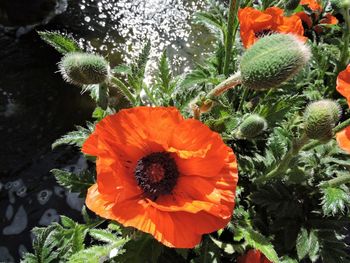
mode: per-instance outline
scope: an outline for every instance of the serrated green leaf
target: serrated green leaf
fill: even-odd
[[[309,257],[312,262],[316,262],[318,260],[319,256],[320,245],[319,242],[318,237],[315,230],[311,230],[309,236],[309,241],[308,239],[310,249],[309,250],[309,254],[308,252]]]
[[[232,254],[236,252],[236,250],[235,250],[233,245],[232,244],[223,242],[216,239],[210,236],[211,239],[214,243],[215,244],[222,250],[226,253],[228,254]]]
[[[299,233],[297,239],[296,250],[297,248],[297,253],[299,260],[303,259],[309,252],[310,246],[309,247],[308,233],[306,229],[304,228],[302,228]]]
[[[89,231],[89,235],[95,239],[99,241],[101,241],[107,243],[112,243],[116,241],[117,239],[116,235],[112,233],[107,230],[101,229],[90,229]]]
[[[111,249],[110,247],[106,246],[93,246],[86,249],[80,251],[71,256],[69,260],[68,259],[68,263],[88,263],[105,262],[108,258],[109,253]]]
[[[252,229],[248,228],[249,229],[245,229],[246,234],[245,237],[246,242],[252,247],[257,249],[263,253],[266,257],[268,259],[272,262],[275,263],[279,263],[279,259],[277,254],[273,246],[268,239],[258,232]]]
[[[87,138],[93,131],[95,126],[91,123],[87,123],[87,128],[85,128],[81,126],[76,126],[76,130],[68,133],[55,141],[52,145],[52,149],[56,148],[57,146],[64,145],[73,145],[78,147],[82,147],[83,144]]]
[[[47,43],[53,47],[59,52],[63,54],[69,53],[70,52],[81,51],[76,41],[70,37],[66,36],[64,36],[58,32],[40,31],[38,33],[43,40]]]
[[[94,173],[86,170],[79,173],[80,174],[75,174],[67,171],[56,169],[54,169],[50,171],[55,177],[58,183],[62,186],[68,189],[73,192],[77,192],[80,193],[80,196],[85,196],[88,188],[93,184],[95,183],[95,177],[96,177]]]
[[[65,227],[70,228],[74,228],[76,224],[71,218],[67,217],[68,216],[61,215],[60,217],[61,221],[61,224]]]
[[[126,251],[122,254],[118,255],[115,259],[118,263],[127,263],[131,262],[136,263],[144,263],[146,258],[150,262],[157,262],[158,259],[164,247],[160,244],[152,237],[148,235],[142,235],[139,239],[135,240],[131,240],[126,243],[123,248]]]
[[[338,213],[343,213],[345,209],[346,206],[350,204],[350,198],[349,193],[346,193],[343,189],[339,188],[328,187],[323,189],[322,190],[323,195],[322,199],[322,203],[321,201],[323,211],[325,215],[334,215]]]

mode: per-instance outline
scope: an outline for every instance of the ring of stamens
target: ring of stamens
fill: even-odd
[[[169,153],[165,152],[155,152],[144,157],[139,160],[136,165],[134,173],[137,183],[142,189],[144,193],[145,197],[155,200],[162,195],[170,194],[175,186],[178,178],[179,174],[175,160],[171,157]]]

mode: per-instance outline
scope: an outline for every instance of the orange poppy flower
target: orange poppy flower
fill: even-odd
[[[327,13],[324,15],[324,19],[323,17],[319,22],[320,24],[324,24],[333,25],[338,24],[338,19],[330,14],[331,13]]]
[[[273,263],[267,259],[259,250],[251,249],[244,255],[239,257],[237,261],[239,263]]]
[[[348,127],[341,131],[336,134],[336,139],[340,148],[341,148],[349,153],[350,153],[350,126],[348,126]]]
[[[307,27],[307,28],[311,29],[313,25],[313,22],[311,18],[308,14],[303,11],[299,12],[298,12],[294,15],[298,15],[296,16],[300,17],[301,21],[304,22]]]
[[[301,0],[300,3],[300,5],[305,5],[309,7],[312,11],[319,11],[321,12],[323,8],[322,7],[320,3],[320,1],[316,0]]]
[[[307,29],[311,29],[313,28],[316,33],[321,33],[323,30],[321,26],[319,26],[319,24],[328,25],[334,25],[338,23],[338,19],[329,13],[326,13],[322,15],[324,16],[320,18],[320,14],[322,13],[323,9],[322,5],[321,5],[320,1],[312,0],[302,0],[299,4],[307,6],[313,11],[311,15],[307,13],[302,11],[295,14],[301,18],[302,22],[306,25]]]
[[[259,38],[267,34],[276,32],[279,33],[292,33],[298,35],[302,40],[306,41],[306,37],[303,37],[304,31],[301,20],[298,16],[294,15],[287,17],[283,16],[284,10],[277,7],[272,7],[268,8],[264,11],[260,11],[255,9],[251,7],[245,7],[247,8],[240,9],[238,13],[238,17],[240,25],[240,33],[241,39],[245,48],[247,48],[254,44]]]
[[[83,144],[82,151],[87,154],[96,156],[97,183],[89,188],[86,200],[86,206],[100,216],[109,219],[115,220],[124,225],[134,227],[144,232],[151,234],[159,241],[168,247],[191,248],[200,243],[202,234],[215,231],[226,226],[230,219],[233,211],[236,185],[238,180],[236,159],[232,149],[226,146],[219,135],[197,120],[191,119],[184,119],[176,108],[170,107],[137,107],[122,110],[116,114],[108,116],[98,123],[95,130]]]
[[[338,75],[336,83],[336,89],[341,95],[345,97],[348,103],[348,104],[350,108],[350,63],[346,68],[345,70],[341,71]]]
[[[339,93],[346,98],[349,106],[350,108],[350,64],[349,64],[346,69],[340,72],[337,78],[336,88]],[[348,126],[348,127],[341,131],[336,134],[336,139],[337,141],[339,146],[344,150],[350,153],[350,126]]]

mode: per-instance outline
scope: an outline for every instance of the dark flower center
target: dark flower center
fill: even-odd
[[[134,172],[137,183],[142,189],[146,197],[155,200],[162,195],[170,194],[176,184],[179,174],[175,160],[171,157],[169,153],[163,152],[156,152],[151,154],[144,157],[138,161]]]
[[[272,32],[273,34],[273,31],[269,29],[265,29],[257,32],[255,32],[255,37],[257,38],[261,38],[271,34]]]

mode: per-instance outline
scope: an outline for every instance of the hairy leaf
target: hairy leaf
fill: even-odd
[[[68,189],[73,192],[77,192],[79,193],[81,197],[86,195],[87,190],[91,185],[95,183],[95,173],[86,170],[81,172],[78,174],[72,173],[67,171],[56,169],[54,169],[50,171],[55,177],[58,183],[62,186]]]
[[[59,52],[63,54],[69,53],[70,52],[81,51],[76,41],[70,37],[66,36],[64,36],[60,33],[56,32],[43,31],[39,31],[38,33],[43,40],[47,43],[53,47]]]

